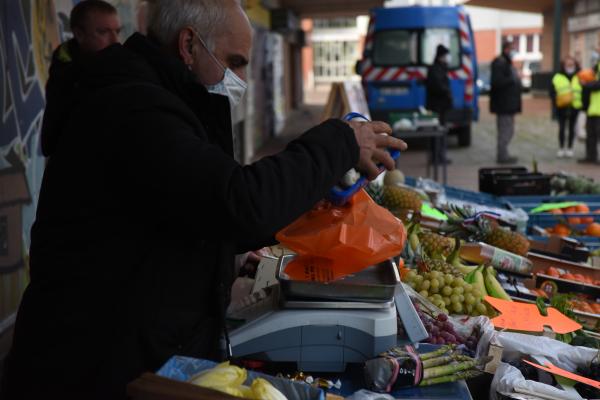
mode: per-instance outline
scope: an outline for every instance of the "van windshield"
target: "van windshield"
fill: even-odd
[[[437,46],[441,44],[450,50],[450,58],[448,66],[451,70],[460,66],[460,53],[458,32],[454,29],[436,28],[434,29],[426,29],[422,36],[421,45],[422,63],[426,65],[431,65],[434,61]]]
[[[418,35],[416,31],[400,30],[391,30],[377,33],[375,39],[373,53],[373,64],[381,66],[397,66],[412,65],[418,63]]]
[[[421,66],[425,66],[433,64],[437,46],[441,43],[450,50],[450,59],[449,68],[454,69],[460,67],[460,43],[458,31],[455,29],[443,28],[431,28],[422,30],[387,30],[376,33],[374,42],[373,53],[373,64],[377,66],[407,66],[412,65]]]

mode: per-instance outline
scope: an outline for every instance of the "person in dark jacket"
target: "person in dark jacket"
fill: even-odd
[[[8,357],[0,396],[3,400],[53,398],[68,399],[125,399],[126,384],[145,371],[155,371],[174,354],[219,360],[222,356],[220,342],[224,334],[224,315],[233,278],[233,255],[274,243],[274,235],[321,200],[352,166],[374,179],[378,172],[376,163],[381,162],[389,169],[395,166],[386,148],[405,150],[405,143],[386,134],[392,129],[383,122],[364,123],[329,120],[309,130],[280,153],[244,167],[232,158],[230,106],[237,103],[245,90],[245,72],[252,41],[250,22],[236,0],[156,0],[151,11],[148,37],[135,33],[124,43],[105,48],[84,65],[75,93],[75,106],[55,138],[44,175],[30,249],[31,280],[18,311],[12,348]]]
[[[579,163],[590,164],[598,164],[598,141],[600,141],[600,61],[597,61],[592,70],[585,71],[592,75],[586,77],[582,82],[583,93],[582,108],[586,113],[586,130],[585,153],[585,157],[578,160]]]
[[[54,52],[49,72],[49,77],[46,87],[46,106],[42,126],[41,137],[42,153],[47,156],[54,151],[51,147],[55,140],[52,135],[61,129],[59,125],[64,122],[73,105],[71,101],[75,83],[79,80],[79,62],[82,57],[84,58],[113,44],[118,43],[121,26],[116,8],[103,0],[84,0],[77,4],[70,13],[70,27],[75,37],[60,45]]]
[[[505,42],[502,47],[502,54],[492,61],[491,71],[490,112],[497,114],[497,162],[500,164],[514,164],[519,160],[509,154],[508,147],[514,135],[514,115],[521,112],[521,96],[522,88],[520,79],[517,71],[512,62],[513,43],[509,42]]]
[[[439,121],[442,126],[446,124],[447,113],[452,107],[453,102],[450,87],[450,82],[448,76],[448,68],[450,53],[448,49],[444,45],[439,44],[436,49],[436,53],[433,64],[428,69],[426,83],[426,108],[438,114]],[[441,161],[444,152],[439,148],[439,154],[433,154],[432,157],[436,157]],[[448,164],[450,159],[448,159],[442,161]]]
[[[440,119],[440,123],[444,125],[447,111],[451,109],[453,104],[448,75],[448,67],[450,54],[448,48],[441,44],[437,46],[434,62],[428,69],[426,83],[426,108],[437,113]]]

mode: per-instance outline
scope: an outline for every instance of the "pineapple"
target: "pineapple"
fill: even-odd
[[[383,206],[392,210],[403,209],[417,211],[421,211],[422,201],[419,194],[407,188],[395,186],[385,186],[383,193]]]
[[[425,254],[421,254],[417,253],[416,263],[420,271],[424,272],[437,271],[459,277],[463,277],[463,274],[451,264],[446,261],[447,260],[436,258],[430,258]]]
[[[521,256],[526,256],[530,245],[529,240],[523,235],[500,226],[497,221],[484,216],[477,216],[468,206],[463,209],[454,206],[450,215],[442,230],[447,232],[449,236],[480,241]],[[472,223],[465,224],[465,219],[475,217]]]
[[[454,240],[436,233],[428,231],[421,231],[418,233],[418,237],[421,244],[425,253],[431,256],[440,255],[446,257],[453,251],[454,245]]]
[[[382,185],[380,185],[373,181],[368,184],[365,188],[366,191],[371,197],[378,205],[382,205],[383,199],[383,195],[384,189]]]

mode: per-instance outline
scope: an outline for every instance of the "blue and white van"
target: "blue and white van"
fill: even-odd
[[[433,63],[437,44],[444,44],[450,51],[449,75],[453,99],[453,108],[447,116],[447,121],[451,128],[450,132],[458,134],[460,146],[469,146],[471,141],[471,122],[478,119],[477,67],[474,38],[468,14],[463,6],[428,7],[412,6],[413,7],[377,8],[372,10],[362,59],[357,66],[358,72],[362,78],[372,118],[387,121],[393,123],[396,115],[417,110],[425,106],[426,100],[425,80],[427,73],[427,67]]]

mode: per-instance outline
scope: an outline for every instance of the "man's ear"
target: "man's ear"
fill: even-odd
[[[178,41],[178,53],[184,64],[189,66],[193,64],[193,44],[194,34],[190,28],[184,28],[179,32]]]
[[[84,31],[78,27],[74,27],[73,29],[73,33],[74,37],[78,43],[80,43],[82,42],[85,35]]]

